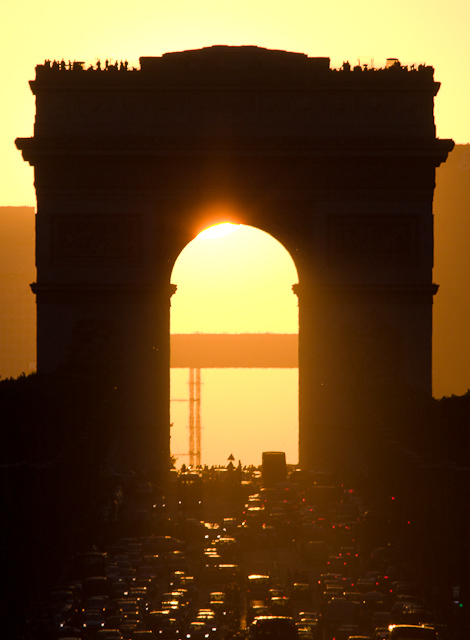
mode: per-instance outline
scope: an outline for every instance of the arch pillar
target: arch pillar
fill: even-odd
[[[170,299],[176,289],[164,275],[159,282],[145,285],[91,285],[33,284],[32,289],[37,298],[38,368],[41,373],[57,373],[94,376],[99,384],[104,381],[103,389],[114,389],[114,406],[109,415],[105,412],[103,420],[114,420],[116,424],[97,426],[111,433],[114,440],[112,447],[112,457],[119,468],[155,472],[160,475],[170,467]]]
[[[170,465],[170,315],[171,297],[176,290],[176,286],[163,283],[158,287],[152,287],[143,305],[136,312],[135,325],[133,320],[129,330],[134,335],[126,345],[127,355],[127,365],[122,377],[122,402],[120,455],[122,460],[127,462],[132,469],[149,471],[163,477]]]
[[[431,396],[432,312],[433,297],[437,291],[437,285],[340,285],[320,287],[308,286],[301,282],[293,288],[299,299],[299,463],[302,468],[327,469],[352,460],[358,450],[366,450],[377,429],[383,424],[392,403],[400,399],[404,393],[415,392]]]

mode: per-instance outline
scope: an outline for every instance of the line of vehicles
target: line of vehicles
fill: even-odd
[[[399,549],[387,528],[388,514],[370,507],[353,479],[287,469],[282,455],[266,456],[261,469],[205,469],[176,474],[165,496],[148,482],[138,489],[130,483],[116,492],[123,497],[119,510],[102,525],[106,533],[94,549],[79,553],[67,579],[53,589],[41,620],[36,620],[30,636],[36,640],[65,640],[73,637],[85,640],[134,640],[153,637],[162,640],[389,640],[456,640],[436,610],[413,567],[403,565]]]

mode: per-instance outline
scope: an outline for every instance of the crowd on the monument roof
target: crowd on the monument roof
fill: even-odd
[[[44,68],[48,69],[64,71],[69,71],[84,70],[84,62],[74,61],[70,61],[66,62],[63,58],[61,61],[47,59],[44,63]],[[126,71],[130,70],[128,60],[111,62],[107,58],[103,66],[100,59],[94,65],[92,64],[85,70],[90,71],[103,71],[101,70],[110,71]],[[134,66],[131,70],[135,70]]]
[[[407,72],[412,71],[429,71],[432,73],[433,69],[423,64],[402,65],[396,58],[388,59],[385,67],[375,67],[372,60],[370,64],[362,63],[358,60],[357,64],[353,66],[347,61],[334,71],[351,72],[349,71],[374,72],[380,72],[392,70],[399,70]],[[86,71],[134,71],[139,70],[135,67],[130,67],[127,60],[122,61],[113,61],[106,59],[104,64],[98,59],[95,63],[91,63],[86,69]],[[85,62],[79,61],[52,60],[46,59],[42,67],[44,70],[63,71],[81,71],[85,70]]]

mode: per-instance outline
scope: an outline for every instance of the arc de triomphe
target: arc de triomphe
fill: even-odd
[[[163,469],[169,462],[169,326],[172,266],[183,248],[205,227],[222,220],[255,226],[273,235],[290,253],[298,270],[299,340],[299,455],[302,468],[327,467],[340,436],[369,414],[372,429],[391,394],[406,386],[431,395],[432,303],[437,288],[433,283],[433,195],[436,167],[445,160],[454,142],[436,138],[432,103],[439,87],[429,66],[408,69],[395,62],[382,69],[350,68],[330,69],[329,59],[253,47],[218,46],[140,59],[140,68],[131,68],[125,63],[85,68],[83,64],[43,63],[30,84],[36,99],[35,136],[15,141],[23,156],[34,167],[37,202],[36,246],[37,358],[39,373],[80,366],[110,372],[128,399],[122,420],[131,435],[135,464]]]

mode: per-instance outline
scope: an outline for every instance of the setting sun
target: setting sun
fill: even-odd
[[[238,225],[231,223],[220,223],[207,228],[196,236],[200,239],[215,239],[233,233],[236,229]]]

